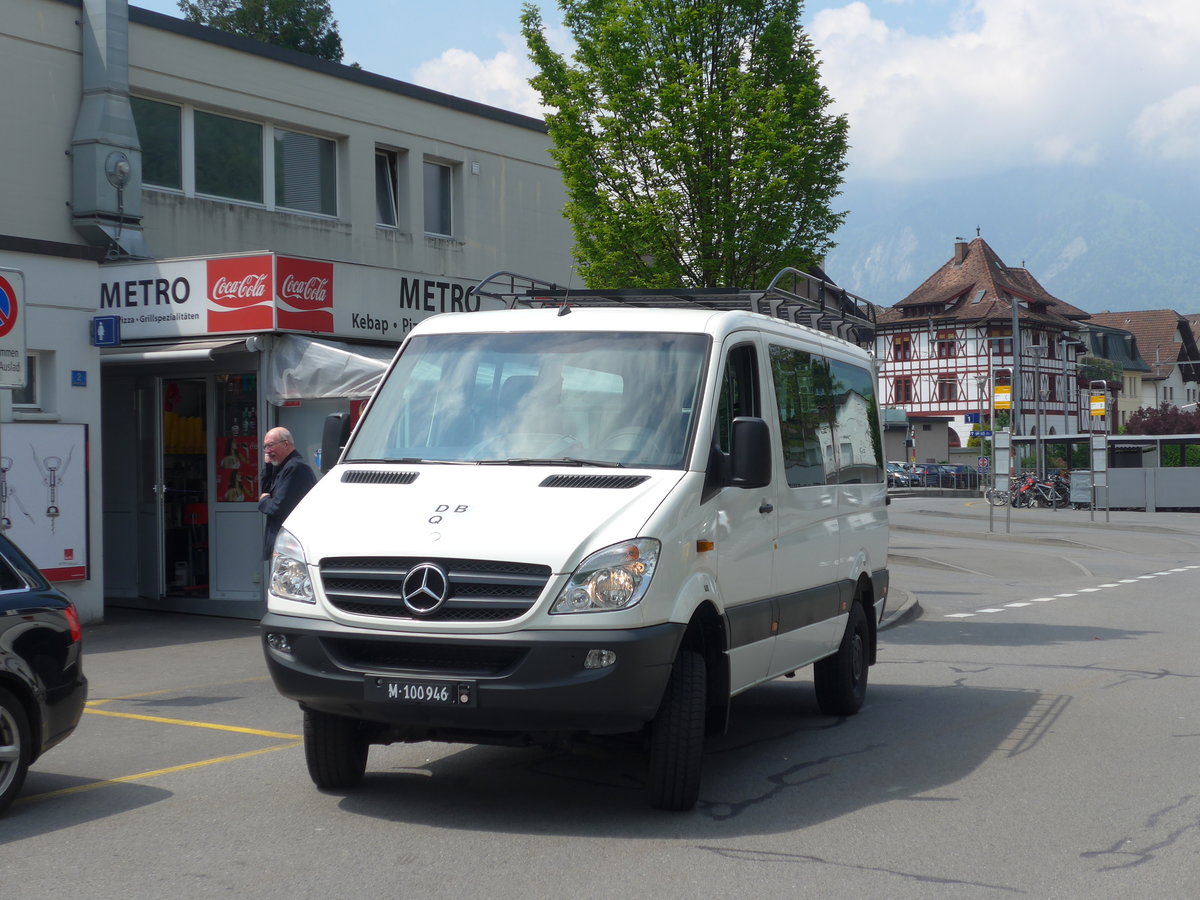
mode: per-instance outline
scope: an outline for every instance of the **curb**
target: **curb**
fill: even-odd
[[[886,630],[916,619],[921,615],[923,611],[916,597],[909,592],[893,587],[889,587],[889,603],[883,619],[878,627],[879,631]],[[893,609],[891,601],[896,600],[897,604]]]

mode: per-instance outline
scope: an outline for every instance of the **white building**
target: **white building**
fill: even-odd
[[[311,462],[324,416],[360,400],[407,329],[428,315],[478,309],[471,286],[498,269],[566,282],[571,268],[571,232],[561,213],[565,194],[542,122],[107,0],[27,0],[7,5],[0,26],[0,64],[7,128],[0,142],[6,201],[0,213],[0,266],[23,285],[24,345],[31,378],[23,389],[0,391],[0,444],[11,501],[5,511],[14,539],[56,576],[89,621],[100,619],[106,602],[255,617],[261,596],[261,517],[256,510],[259,437],[271,424],[287,425]],[[64,496],[53,518],[45,514],[51,489]]]

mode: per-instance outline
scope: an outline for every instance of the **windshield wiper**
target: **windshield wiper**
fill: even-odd
[[[623,463],[605,460],[586,459],[573,457],[558,457],[556,458],[516,458],[485,460],[478,460],[477,464],[481,465],[548,466],[603,467],[625,467]]]

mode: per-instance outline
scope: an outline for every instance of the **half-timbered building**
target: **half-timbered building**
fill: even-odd
[[[906,409],[910,423],[933,417],[951,419],[950,446],[965,446],[976,420],[986,429],[997,411],[1010,405],[1010,415],[1020,415],[1016,430],[1022,434],[1061,434],[1076,431],[1080,396],[1076,378],[1077,359],[1083,347],[1072,334],[1089,314],[1049,294],[1025,267],[1008,267],[981,237],[969,241],[957,240],[952,258],[898,304],[879,313],[875,343],[880,369],[880,393],[886,405]],[[1017,355],[1014,360],[1014,306],[1018,325]],[[1013,385],[1013,370],[1019,372],[1019,384]]]

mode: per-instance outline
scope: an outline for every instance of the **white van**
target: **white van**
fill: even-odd
[[[369,745],[405,741],[556,744],[579,734],[641,733],[649,749],[648,794],[654,807],[688,810],[698,799],[704,738],[727,728],[731,696],[812,663],[819,707],[826,715],[853,715],[862,705],[888,589],[886,484],[873,360],[856,344],[788,320],[809,316],[842,329],[861,321],[854,312],[781,290],[590,295],[514,291],[506,298],[523,308],[438,316],[420,323],[407,337],[332,469],[292,513],[275,544],[263,636],[266,659],[278,690],[302,706],[308,772],[321,789],[349,788],[363,778]]]

